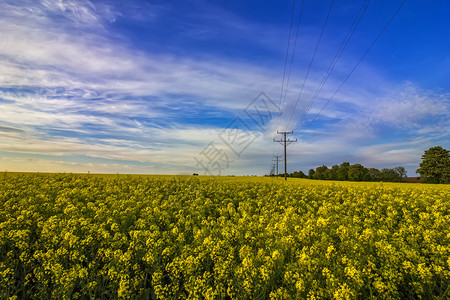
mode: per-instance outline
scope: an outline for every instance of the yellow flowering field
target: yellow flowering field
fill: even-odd
[[[450,282],[450,185],[324,182],[295,179],[287,181],[270,178],[239,177],[109,176],[63,174],[6,174],[0,174],[0,299],[295,299],[448,299]]]

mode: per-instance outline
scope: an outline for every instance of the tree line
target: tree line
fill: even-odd
[[[334,165],[330,168],[325,165],[320,166],[315,169],[310,169],[307,175],[300,171],[296,171],[287,175],[290,177],[315,179],[322,180],[352,181],[384,181],[401,182],[405,178],[407,173],[404,167],[400,166],[391,169],[387,168],[384,168],[380,170],[375,168],[367,168],[360,164],[351,164],[348,162],[344,162],[339,165]]]
[[[334,165],[329,169],[325,164],[315,169],[310,169],[307,175],[301,171],[296,171],[287,175],[288,177],[305,178],[323,180],[354,181],[384,181],[401,182],[406,177],[407,173],[404,167],[400,166],[391,169],[387,168],[380,169],[372,168],[367,168],[360,164],[355,164],[351,165],[348,161],[338,165]],[[422,156],[422,160],[417,171],[426,183],[450,183],[450,151],[440,146],[435,146],[425,151]]]

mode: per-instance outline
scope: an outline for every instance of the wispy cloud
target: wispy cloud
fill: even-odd
[[[151,50],[160,44],[149,37],[148,48],[136,47],[132,37],[125,36],[116,26],[117,22],[126,21],[135,26],[156,26],[175,10],[170,4],[158,5],[133,2],[129,5],[83,1],[44,1],[4,1],[0,3],[0,64],[0,153],[4,154],[1,165],[14,166],[6,157],[15,157],[16,164],[36,170],[42,167],[55,170],[96,168],[113,172],[119,168],[138,172],[190,172],[195,164],[193,157],[211,141],[217,141],[221,131],[261,91],[266,91],[278,103],[282,71],[262,59],[259,63],[252,55],[232,57],[213,51],[209,53],[183,52],[181,45],[173,51]],[[304,140],[292,147],[292,158],[298,168],[317,167],[316,163],[353,158],[379,165],[397,162],[412,165],[425,145],[448,139],[449,94],[423,91],[413,83],[401,84],[388,82],[372,66],[362,66],[359,76],[336,96],[315,122],[309,122],[333,94],[346,70],[342,69],[327,84],[296,132]],[[285,53],[284,39],[281,47],[281,30],[259,23],[248,21],[226,10],[210,4],[193,13],[197,23],[184,19],[177,23],[181,29],[177,38],[210,41],[230,33],[237,33],[229,41],[248,43],[269,53]],[[272,155],[271,151],[263,152],[259,149],[273,149],[272,132],[286,127],[292,113],[291,127],[298,123],[322,77],[327,58],[326,51],[319,56],[324,58],[305,85],[303,96],[294,110],[295,104],[304,73],[298,71],[293,73],[283,116],[278,123],[274,120],[247,150],[230,172],[252,170],[264,172],[267,166],[260,163]],[[301,42],[307,45],[313,39],[307,28]],[[392,133],[414,139],[415,143],[406,143]],[[214,29],[203,26],[220,16]],[[297,60],[308,60],[302,55],[307,46],[301,47]],[[91,158],[92,162],[78,162],[79,155]]]

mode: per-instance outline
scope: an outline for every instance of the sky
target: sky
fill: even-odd
[[[270,173],[274,155],[283,155],[283,146],[273,140],[283,138],[277,131],[294,131],[287,137],[296,141],[287,146],[288,172],[338,164],[346,161],[380,169],[404,166],[410,176],[415,176],[424,150],[437,145],[450,149],[450,4],[447,0],[415,1],[392,0],[370,1],[339,0],[253,1],[211,0],[175,1],[0,0],[0,171],[160,174],[262,175]]]

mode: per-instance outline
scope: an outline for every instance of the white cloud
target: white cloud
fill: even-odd
[[[127,40],[108,30],[108,23],[130,12],[138,22],[145,17],[157,18],[154,11],[148,9],[148,16],[143,16],[136,11],[122,13],[105,4],[93,4],[88,1],[44,1],[32,2],[0,2],[0,60],[2,68],[0,77],[0,120],[0,151],[36,155],[70,157],[80,155],[101,159],[132,161],[151,165],[148,170],[162,162],[168,164],[168,170],[191,170],[194,156],[211,141],[217,141],[221,128],[218,124],[192,125],[184,124],[182,119],[187,113],[185,107],[201,110],[225,111],[237,114],[261,91],[266,91],[278,105],[280,75],[267,67],[248,62],[240,62],[218,57],[182,57],[171,54],[146,53],[130,47]],[[425,144],[444,139],[450,130],[449,115],[449,96],[425,92],[410,83],[399,87],[387,83],[376,72],[365,66],[356,84],[342,90],[312,125],[308,123],[332,95],[340,81],[331,78],[306,117],[306,121],[300,129],[298,137],[308,136],[308,140],[291,146],[293,162],[299,161],[312,167],[310,161],[326,163],[338,159],[351,157],[380,165],[396,162],[412,163]],[[303,76],[292,76],[284,115],[276,128],[276,120],[270,124],[264,138],[260,137],[249,147],[237,163],[243,171],[256,166],[262,170],[261,161],[267,158],[270,163],[270,149],[275,149],[271,137],[276,130],[284,129],[292,112],[291,126],[297,123],[317,87],[317,78],[321,78],[321,72],[311,74],[296,110],[293,108]],[[427,135],[431,140],[413,144],[370,146],[382,140],[380,126],[387,126],[391,132],[407,131],[412,137]],[[56,129],[69,131],[85,136],[76,138],[50,133]],[[53,163],[54,170],[70,169],[71,163],[62,160]],[[113,163],[109,165],[90,165],[101,170],[112,170],[120,166]],[[31,160],[36,170],[52,160]],[[250,25],[232,21],[231,25],[253,32]],[[138,166],[123,164],[123,169],[132,170]],[[90,166],[79,163],[75,168],[81,170]],[[16,128],[23,131],[5,130],[1,128]],[[367,89],[376,85],[384,88]],[[325,121],[327,126],[319,126]]]
[[[398,93],[390,94],[375,101],[374,110],[371,116],[375,121],[388,123],[401,128],[410,127],[421,127],[422,120],[438,117],[444,117],[447,119],[450,113],[450,95],[438,95],[433,93],[421,91],[417,88],[410,84],[408,84],[403,90]]]

